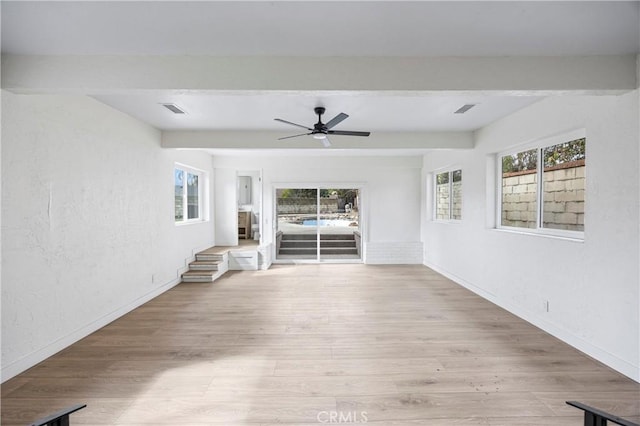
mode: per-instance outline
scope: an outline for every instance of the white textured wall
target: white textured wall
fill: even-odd
[[[431,211],[423,213],[423,236],[426,265],[435,267],[466,286],[634,379],[640,382],[640,350],[639,303],[640,289],[639,260],[640,190],[638,166],[639,148],[638,91],[620,96],[572,96],[548,98],[499,121],[477,132],[476,149],[465,152],[436,152],[425,156],[425,182],[429,171],[453,164],[461,165],[463,172],[463,221],[458,224],[444,224],[430,221]],[[495,222],[494,169],[491,162],[492,154],[518,144],[585,127],[587,139],[585,242],[520,234],[492,229]],[[550,311],[544,309],[544,301],[549,301]]]
[[[346,157],[331,156],[285,157],[246,157],[214,156],[214,165],[217,175],[231,175],[231,173],[218,173],[220,169],[239,170],[263,170],[263,209],[264,221],[263,244],[273,243],[274,190],[276,186],[316,185],[327,186],[361,186],[363,237],[365,245],[365,261],[372,263],[421,263],[420,218],[421,171],[422,163],[421,157]],[[371,244],[371,252],[369,257],[368,244]]]
[[[2,91],[2,264],[2,376],[5,380],[47,357],[177,283],[179,274],[194,251],[211,245],[214,240],[212,222],[176,227],[173,221],[173,166],[176,161],[213,173],[209,155],[160,149],[160,132],[88,97],[78,96],[17,95]]]
[[[237,175],[235,170],[218,168],[214,171],[215,179],[214,204],[215,208],[215,213],[214,217],[216,237],[215,244],[221,246],[234,246],[238,244],[238,228],[237,213],[238,209],[237,204],[238,197],[237,192]]]

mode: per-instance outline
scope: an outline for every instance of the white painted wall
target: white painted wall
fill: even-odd
[[[217,173],[220,168],[227,168],[243,170],[258,169],[262,170],[263,186],[263,244],[268,245],[274,243],[274,210],[273,199],[276,186],[316,184],[331,186],[353,185],[363,187],[362,198],[364,211],[363,224],[363,239],[377,249],[368,256],[365,250],[365,262],[370,263],[421,263],[422,245],[420,241],[420,195],[421,191],[420,172],[422,165],[422,158],[418,156],[410,157],[339,157],[335,156],[283,157],[261,156],[252,157],[214,156],[213,163]]]
[[[213,174],[210,156],[200,153],[167,150],[160,147],[160,132],[90,98],[82,96],[18,95],[2,91],[2,264],[2,380],[6,380],[97,329],[176,284],[193,253],[213,244],[214,234],[212,221],[176,227],[173,217],[173,168],[176,161]]]
[[[435,152],[424,157],[425,183],[430,181],[428,172],[451,165],[460,165],[463,171],[463,221],[457,225],[432,222],[430,208],[423,209],[424,262],[501,306],[511,311],[635,380],[640,381],[640,346],[639,307],[640,285],[639,262],[640,189],[638,168],[639,146],[638,90],[621,96],[572,96],[548,98],[476,132],[476,149],[463,152]],[[577,128],[586,128],[587,156],[586,229],[584,242],[512,233],[493,229],[495,210],[493,153],[516,145]],[[543,303],[549,300],[550,312],[545,311]],[[427,190],[427,202],[432,198]]]
[[[362,198],[364,214],[363,220],[363,240],[372,247],[371,253],[365,252],[365,262],[370,263],[422,263],[422,245],[420,241],[420,202],[422,157],[341,157],[333,156],[295,157],[275,157],[271,156],[251,157],[214,156],[213,161],[217,176],[231,176],[231,173],[220,170],[262,170],[263,178],[263,244],[272,244],[274,240],[274,188],[279,185],[292,185],[317,184],[324,186],[333,186],[354,185],[363,187]],[[225,185],[219,181],[217,185]]]
[[[224,168],[218,168],[214,170],[215,176],[214,204],[215,208],[215,214],[214,218],[216,235],[215,244],[219,246],[234,246],[238,244],[238,235],[237,204],[238,200],[237,189],[237,174],[234,169]]]

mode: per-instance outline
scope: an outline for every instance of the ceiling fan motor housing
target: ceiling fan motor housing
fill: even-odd
[[[312,132],[313,136],[319,133],[325,134],[327,133],[327,129],[325,124],[321,122],[321,117],[324,113],[326,108],[322,107],[315,107],[314,110],[315,112],[318,116],[318,121],[315,125],[314,123],[314,128]]]
[[[314,112],[318,115],[318,121],[313,126],[313,128],[302,125],[278,118],[274,119],[277,121],[294,126],[303,128],[309,131],[309,133],[307,133],[279,138],[279,140],[302,136],[310,135],[317,139],[323,140],[324,147],[329,147],[330,145],[327,136],[330,135],[360,136],[369,136],[370,132],[351,131],[341,130],[332,130],[332,128],[350,116],[344,113],[340,113],[326,123],[322,123],[322,116],[325,112],[325,108],[320,106],[314,108]]]

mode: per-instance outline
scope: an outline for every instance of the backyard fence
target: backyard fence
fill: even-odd
[[[317,210],[317,198],[306,198],[292,197],[290,198],[277,198],[277,204],[278,214],[316,214]],[[344,212],[344,199],[328,198],[320,198],[320,213],[336,213],[340,211],[341,206]]]
[[[580,160],[550,167],[544,169],[542,190],[543,210],[543,227],[557,229],[584,231],[585,169],[584,160]],[[536,169],[518,172],[504,173],[502,179],[502,225],[529,228],[536,228],[537,196],[538,187]]]

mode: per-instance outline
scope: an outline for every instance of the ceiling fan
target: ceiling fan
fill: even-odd
[[[330,147],[331,145],[327,135],[363,136],[369,136],[370,132],[335,130],[330,130],[335,126],[350,116],[344,113],[340,113],[326,123],[322,123],[322,116],[325,111],[325,107],[317,107],[313,110],[318,116],[318,122],[314,124],[313,128],[287,121],[282,119],[276,118],[275,121],[277,121],[303,128],[310,132],[306,133],[279,138],[278,140],[280,140],[309,135],[316,139],[321,140],[325,147]]]

